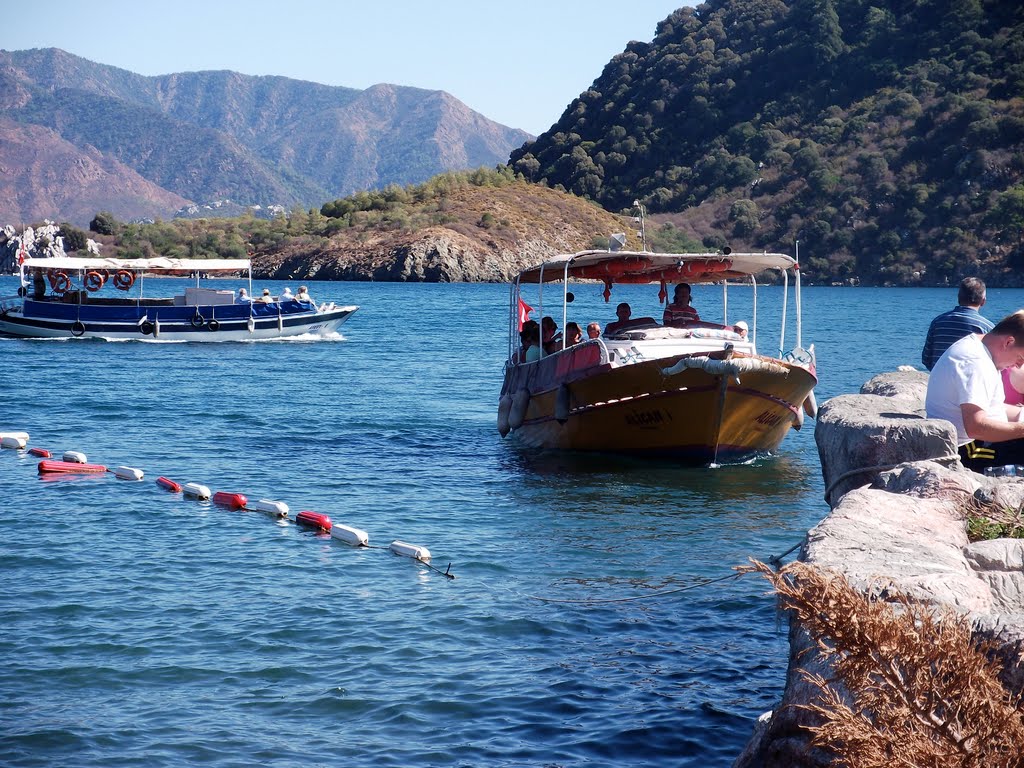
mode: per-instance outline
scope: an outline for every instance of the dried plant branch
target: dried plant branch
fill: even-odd
[[[999,666],[990,658],[995,645],[974,640],[968,619],[947,609],[934,611],[889,588],[884,597],[860,594],[842,575],[824,572],[802,562],[791,563],[778,572],[755,560],[752,567],[742,570],[759,572],[772,583],[784,608],[790,610],[835,672],[835,682],[805,671],[804,677],[821,691],[820,701],[803,707],[819,716],[823,724],[811,728],[816,745],[834,751],[842,765],[860,768],[911,766],[918,768],[1021,768],[1024,764],[1024,710],[1020,696],[1009,693],[999,681]]]

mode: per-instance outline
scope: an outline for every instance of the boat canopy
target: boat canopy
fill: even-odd
[[[697,283],[736,279],[768,270],[787,270],[797,266],[796,260],[788,255],[773,253],[683,253],[677,254],[624,251],[588,250],[570,254],[560,255],[522,271],[518,277],[519,283],[532,283],[560,281],[565,277],[573,279],[589,279],[622,283],[680,282]]]
[[[189,274],[195,272],[246,272],[250,270],[251,262],[247,259],[184,259],[160,257],[154,258],[124,259],[97,257],[74,257],[67,256],[52,258],[27,258],[22,264],[22,268],[26,270],[34,268],[64,270],[123,270]]]

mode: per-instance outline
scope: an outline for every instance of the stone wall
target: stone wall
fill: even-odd
[[[972,618],[978,635],[997,640],[1007,669],[1003,682],[1015,692],[1024,692],[1024,663],[1020,654],[1024,638],[1024,540],[968,541],[964,511],[972,498],[1017,507],[1024,501],[1024,479],[988,478],[963,468],[956,455],[956,433],[951,423],[925,418],[923,406],[928,374],[920,372],[898,372],[877,376],[862,387],[861,394],[839,396],[822,405],[815,431],[831,513],[808,533],[799,558],[821,568],[841,572],[858,589],[890,587],[928,605],[947,606]],[[798,707],[815,700],[817,691],[803,680],[800,668],[816,670],[819,664],[805,630],[793,621],[790,628],[790,658],[784,697],[776,710],[761,717],[753,737],[733,768],[806,768],[830,765],[829,756],[810,748],[811,715]]]

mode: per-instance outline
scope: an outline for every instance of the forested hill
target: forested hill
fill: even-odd
[[[1007,0],[712,0],[696,8],[681,8],[660,24],[652,43],[631,42],[546,133],[512,153],[509,163],[528,178],[587,196],[611,210],[624,210],[637,199],[714,244],[790,250],[798,238],[805,275],[812,280],[857,280],[866,284],[940,284],[967,274],[981,274],[994,284],[1019,284],[1024,258],[1024,4]]]

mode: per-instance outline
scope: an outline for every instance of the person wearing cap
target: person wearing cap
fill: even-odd
[[[270,292],[268,288],[263,288],[262,295],[258,301],[269,304],[274,302],[274,299]]]
[[[312,304],[315,308],[315,303],[308,292],[307,286],[303,285],[299,287],[299,291],[295,296],[295,300],[304,303]]]

